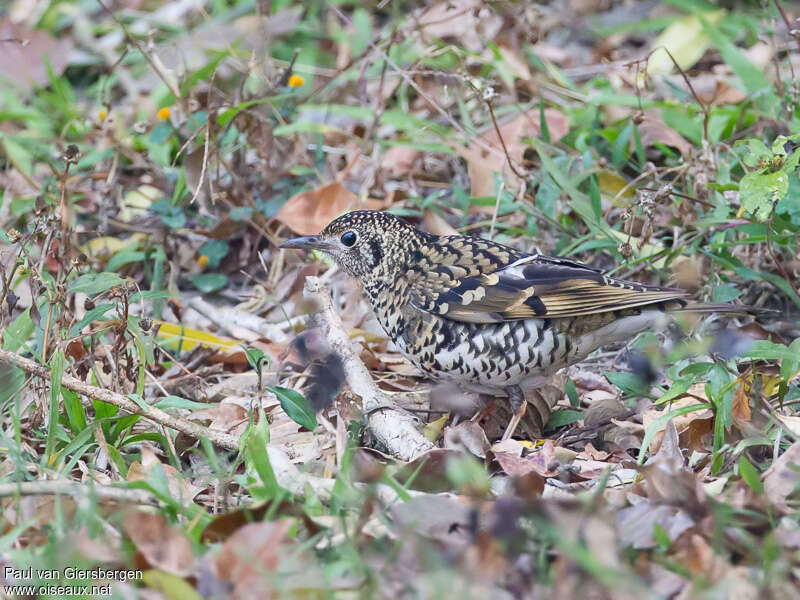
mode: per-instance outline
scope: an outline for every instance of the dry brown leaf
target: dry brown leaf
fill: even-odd
[[[494,452],[495,458],[505,473],[513,477],[519,477],[534,472],[544,477],[552,477],[558,473],[558,466],[555,456],[555,446],[552,440],[547,439],[538,451],[529,454],[523,457],[511,452]]]
[[[186,478],[181,475],[173,466],[161,462],[152,450],[147,444],[143,444],[141,449],[142,461],[135,461],[130,465],[127,476],[128,481],[147,481],[152,475],[152,470],[160,466],[166,477],[169,491],[173,498],[183,504],[188,504],[202,489],[195,486]]]
[[[674,559],[680,564],[684,565],[688,568],[689,572],[696,576],[701,576],[705,579],[715,582],[723,577],[728,567],[723,557],[715,552],[714,550],[703,537],[698,534],[692,534],[688,539],[687,547],[682,549],[674,555]]]
[[[618,529],[623,543],[637,549],[655,548],[658,544],[654,535],[655,525],[659,525],[666,534],[670,540],[675,540],[685,531],[694,525],[694,520],[684,511],[678,507],[654,503],[646,499],[642,499],[632,505],[622,509],[617,513]]]
[[[189,419],[194,420],[210,420],[209,428],[214,430],[221,431],[237,436],[241,435],[248,424],[248,417],[247,412],[244,408],[233,402],[223,402],[222,403],[209,407],[211,408],[194,411],[189,415]]]
[[[794,510],[787,502],[787,498],[797,491],[800,481],[800,442],[795,442],[780,456],[764,474],[764,493],[771,502],[782,511],[788,513]]]
[[[691,385],[686,395],[680,397],[671,403],[667,409],[649,409],[642,416],[642,424],[646,432],[652,423],[664,415],[664,410],[670,411],[676,409],[704,403],[700,398],[705,398],[705,381]],[[672,420],[679,434],[685,433],[696,420],[713,420],[713,414],[710,409],[700,409],[686,414],[677,416]],[[656,453],[660,447],[663,436],[663,428],[651,438],[649,453]]]
[[[234,584],[234,597],[256,597],[253,593],[258,593],[262,597],[268,597],[268,577],[273,576],[281,563],[282,557],[287,555],[286,545],[292,543],[287,536],[293,521],[286,519],[275,521],[265,521],[248,524],[238,529],[222,546],[216,558],[216,567],[219,578]],[[297,562],[297,557],[293,557],[293,562]]]
[[[341,183],[337,181],[320,187],[316,189],[297,194],[288,200],[275,216],[276,219],[300,235],[310,235],[319,233],[331,220],[355,205],[358,199],[357,195],[346,189]]]
[[[412,19],[411,22],[415,22],[426,40],[432,41],[433,38],[456,38],[468,49],[475,52],[481,51],[485,46],[485,40],[494,38],[497,33],[501,30],[503,22],[501,17],[495,14],[479,0],[462,0],[455,2],[448,0],[443,0],[424,10],[416,20]]]
[[[746,92],[729,84],[725,81],[721,80],[716,80],[713,85],[713,89],[709,88],[705,90],[697,90],[698,96],[701,101],[708,104],[721,105],[736,105],[746,100],[748,96]]]
[[[645,148],[650,147],[654,142],[658,142],[667,146],[675,148],[679,151],[684,158],[688,157],[692,149],[692,145],[672,128],[665,123],[657,109],[651,109],[645,112],[644,120],[638,126],[642,144]]]
[[[800,438],[800,416],[791,416],[776,414],[775,418],[782,423],[785,428],[793,435],[797,438]]]
[[[679,506],[685,509],[691,514],[704,510],[703,498],[704,492],[700,486],[694,473],[685,466],[685,459],[680,449],[677,431],[674,422],[670,419],[665,430],[664,440],[658,452],[647,461],[641,471],[644,477],[644,486],[647,492],[648,501]]]
[[[732,417],[735,423],[738,421],[743,422],[749,422],[751,419],[751,411],[749,403],[749,398],[747,392],[747,383],[744,377],[735,391],[732,402]]]
[[[70,35],[57,40],[44,31],[31,29],[22,24],[12,23],[10,19],[6,19],[0,23],[0,71],[22,89],[28,89],[34,86],[47,84],[49,80],[45,59],[49,60],[56,77],[63,73],[73,46]]]
[[[425,231],[437,235],[458,235],[458,231],[447,223],[445,219],[434,212],[430,210],[426,209],[424,213],[423,223]]]
[[[412,172],[416,161],[422,156],[421,152],[411,147],[402,145],[390,147],[383,155],[381,162],[381,168],[387,176],[394,178],[405,176]]]
[[[151,566],[180,577],[190,574],[194,559],[191,542],[181,533],[168,525],[165,519],[160,515],[139,510],[131,510],[123,517],[123,528],[135,545],[138,551]]]
[[[444,433],[444,448],[463,449],[480,458],[485,458],[486,452],[491,447],[484,431],[478,423],[473,421],[464,421],[455,426],[445,428]]]
[[[496,149],[498,152],[492,152],[476,144],[466,148],[457,148],[458,152],[467,162],[471,186],[471,195],[477,197],[495,196],[494,173],[499,172],[508,178],[516,178],[510,168],[497,131],[493,127],[480,138],[484,143]],[[535,109],[516,117],[512,120],[500,125],[499,129],[509,157],[515,163],[519,163],[527,146],[522,140],[526,138],[538,137],[540,133],[540,116],[539,109]],[[548,108],[544,112],[551,140],[556,142],[569,131],[569,122],[567,117],[557,110]],[[493,207],[488,207],[488,212],[492,211]]]

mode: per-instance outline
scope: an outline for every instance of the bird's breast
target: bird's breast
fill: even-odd
[[[387,309],[379,304],[374,306],[377,317],[387,334],[407,358],[425,373],[434,379],[455,381],[467,387],[498,388],[518,384],[533,374],[551,372],[568,364],[572,349],[568,338],[552,326],[551,319],[529,319],[486,324],[461,322],[447,319],[416,308],[410,304]]]

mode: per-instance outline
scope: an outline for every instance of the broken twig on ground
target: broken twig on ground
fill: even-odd
[[[331,347],[342,359],[346,380],[351,390],[362,398],[362,408],[368,416],[368,425],[375,436],[389,451],[395,457],[409,461],[434,447],[420,432],[416,427],[416,418],[396,405],[392,399],[377,387],[365,366],[352,349],[352,342],[344,329],[340,318],[334,309],[329,289],[316,277],[307,277],[304,290],[304,296],[319,303],[321,310],[320,328]]]
[[[61,380],[62,386],[84,396],[116,406],[132,414],[138,414],[152,421],[188,435],[196,439],[205,438],[217,446],[230,450],[238,450],[237,438],[226,433],[215,431],[184,419],[171,415],[164,411],[153,406],[141,406],[132,400],[118,393],[87,384],[74,377],[64,374]],[[14,365],[35,376],[48,380],[50,379],[50,370],[46,367],[28,359],[6,350],[0,350],[0,361]]]

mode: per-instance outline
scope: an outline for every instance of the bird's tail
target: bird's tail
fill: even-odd
[[[671,312],[672,311],[706,313],[713,312],[717,312],[740,315],[755,315],[781,312],[777,310],[746,305],[741,305],[725,303],[687,302],[680,306],[670,307]]]

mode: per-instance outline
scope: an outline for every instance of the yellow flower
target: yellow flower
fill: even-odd
[[[297,88],[302,86],[305,82],[304,77],[294,74],[290,76],[288,81],[288,85],[293,88]]]
[[[99,122],[100,121],[104,121],[108,115],[108,111],[104,108],[102,108],[98,110],[98,114],[97,114]]]
[[[157,116],[159,120],[164,121],[170,118],[171,113],[170,108],[167,107],[163,107],[158,111]]]
[[[197,258],[196,262],[199,267],[204,268],[208,265],[209,261],[209,257],[205,255],[202,255]]]

